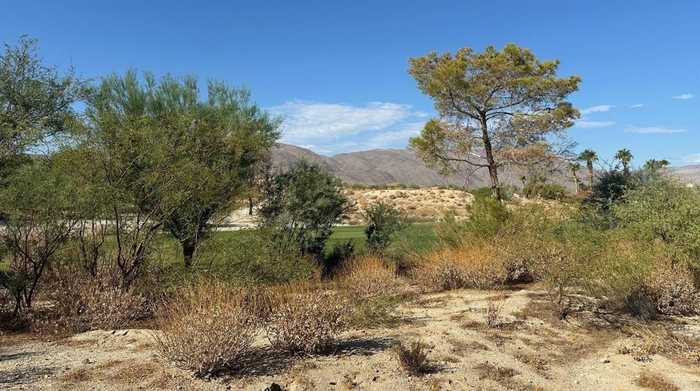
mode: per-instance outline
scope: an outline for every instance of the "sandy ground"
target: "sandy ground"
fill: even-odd
[[[462,290],[421,296],[400,306],[396,314],[401,319],[399,327],[347,332],[334,354],[314,357],[290,357],[261,348],[257,360],[262,364],[244,374],[229,375],[209,380],[193,379],[187,372],[174,368],[157,355],[150,330],[92,331],[64,339],[41,341],[24,336],[0,337],[0,390],[143,390],[157,389],[176,390],[263,390],[274,382],[287,390],[622,390],[640,390],[635,384],[640,374],[660,374],[681,390],[700,390],[700,367],[699,363],[655,354],[642,358],[626,353],[624,348],[637,342],[634,338],[603,324],[596,328],[586,325],[578,318],[562,322],[551,317],[551,312],[542,309],[546,304],[542,292],[530,288],[510,291],[484,291]],[[409,376],[400,367],[392,347],[399,341],[408,342],[418,339],[430,345],[429,356],[433,370],[422,376]],[[672,322],[679,332],[696,336],[700,326],[700,318],[687,318]],[[485,323],[489,305],[497,315],[492,327]]]

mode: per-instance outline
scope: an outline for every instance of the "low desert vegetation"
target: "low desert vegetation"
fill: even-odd
[[[411,375],[418,376],[428,373],[432,367],[428,357],[428,345],[420,341],[414,341],[409,344],[400,343],[394,348],[397,359],[402,369]]]

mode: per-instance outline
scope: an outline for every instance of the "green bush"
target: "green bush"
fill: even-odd
[[[402,212],[392,206],[381,201],[370,206],[365,210],[364,215],[367,222],[365,233],[367,239],[366,244],[369,251],[382,253],[390,244],[395,235],[404,229],[408,224],[408,219]]]
[[[530,181],[523,187],[523,194],[528,198],[533,198],[538,197],[549,200],[561,200],[565,198],[566,194],[566,189],[561,185],[553,183],[548,183],[541,181]]]
[[[670,246],[670,250],[684,252],[696,260],[696,268],[700,268],[700,192],[693,188],[689,188],[669,180],[658,177],[638,187],[627,191],[621,201],[612,206],[613,215],[619,227],[632,231],[638,240],[647,241],[660,241]]]
[[[492,191],[491,187],[481,187],[469,190],[469,192],[477,198],[490,197],[492,196]],[[514,188],[510,186],[502,185],[500,186],[501,194],[503,200],[511,200],[514,192]]]
[[[296,242],[301,253],[321,259],[325,243],[332,233],[333,225],[339,223],[345,212],[348,204],[347,198],[343,195],[341,180],[324,171],[321,167],[302,160],[287,172],[278,175],[265,183],[260,213],[262,220],[262,226],[272,229],[282,241]]]
[[[314,259],[301,254],[297,246],[297,242],[289,238],[280,237],[276,232],[270,229],[259,229],[234,232],[223,232],[212,235],[210,239],[203,243],[198,253],[193,270],[185,270],[181,264],[169,263],[167,272],[169,279],[167,286],[181,286],[182,281],[197,277],[202,274],[207,274],[226,281],[245,284],[260,284],[279,283],[308,278],[318,272],[318,265]],[[161,253],[168,252],[161,248]]]
[[[465,226],[467,232],[481,238],[493,237],[497,234],[500,228],[504,225],[511,215],[504,203],[497,200],[490,195],[477,195],[469,207],[470,216]]]

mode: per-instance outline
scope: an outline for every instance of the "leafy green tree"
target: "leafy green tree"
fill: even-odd
[[[643,166],[645,170],[652,172],[657,172],[669,166],[670,162],[669,161],[665,159],[659,160],[654,159],[650,159],[645,162],[644,166]]]
[[[0,190],[0,200],[5,211],[6,223],[2,231],[4,245],[9,255],[9,265],[8,270],[0,272],[0,285],[9,290],[15,300],[15,314],[31,308],[42,281],[57,253],[67,241],[80,221],[80,211],[76,209],[79,190],[68,170],[55,160],[48,158],[41,158],[17,169],[8,179],[8,184]]]
[[[615,153],[615,160],[619,160],[623,168],[623,172],[626,176],[630,174],[630,163],[633,158],[631,151],[627,149],[621,149]]]
[[[62,76],[54,69],[42,64],[38,56],[37,41],[23,36],[15,47],[5,43],[4,53],[0,54],[0,185],[12,170],[27,160],[25,155],[27,150],[46,138],[65,131],[75,119],[75,113],[72,105],[86,96],[87,90],[84,83],[76,78],[72,71]]]
[[[596,152],[590,149],[586,149],[579,154],[578,160],[585,161],[587,167],[589,179],[589,188],[593,189],[594,175],[594,170],[593,163],[599,159]]]
[[[347,208],[348,201],[342,192],[342,184],[339,179],[331,175],[318,166],[302,160],[292,167],[289,171],[275,176],[266,183],[260,211],[262,227],[271,227],[285,240],[289,238],[297,243],[301,254],[314,256],[320,260],[326,242],[332,232],[333,225],[339,223]]]
[[[365,210],[364,215],[367,225],[365,229],[365,233],[367,240],[367,246],[370,251],[381,253],[389,246],[394,235],[408,226],[408,219],[401,211],[390,205],[380,201],[371,205]]]
[[[117,182],[109,181],[124,191],[132,192],[134,205],[148,215],[151,220],[159,222],[180,242],[186,266],[190,266],[198,244],[206,235],[212,219],[225,214],[243,200],[260,161],[265,158],[278,136],[278,121],[271,118],[251,101],[248,90],[235,89],[218,82],[208,82],[207,98],[202,101],[195,77],[181,79],[166,76],[159,80],[147,73],[142,82],[135,72],[128,72],[124,77],[112,76],[104,79],[87,109],[90,131],[97,150],[102,150],[124,170],[125,176],[116,176]]]
[[[498,169],[509,164],[521,164],[537,159],[551,158],[553,135],[562,136],[565,129],[571,126],[579,114],[565,98],[577,89],[581,78],[575,76],[564,78],[557,78],[558,61],[540,61],[527,49],[510,44],[499,50],[490,46],[479,54],[468,48],[459,49],[454,55],[433,53],[410,60],[410,73],[417,82],[419,89],[433,99],[438,118],[430,120],[424,127],[420,136],[411,139],[410,145],[426,163],[445,172],[455,171],[455,165],[464,164],[475,169],[488,168],[493,196],[500,200]]]

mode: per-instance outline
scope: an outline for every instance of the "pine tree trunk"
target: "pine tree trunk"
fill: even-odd
[[[484,146],[484,151],[485,151],[491,185],[492,194],[498,201],[502,201],[502,197],[499,184],[497,168],[497,165],[494,158],[491,141],[488,132],[488,127],[487,122],[485,116],[482,116],[481,124],[482,130],[482,139]]]

